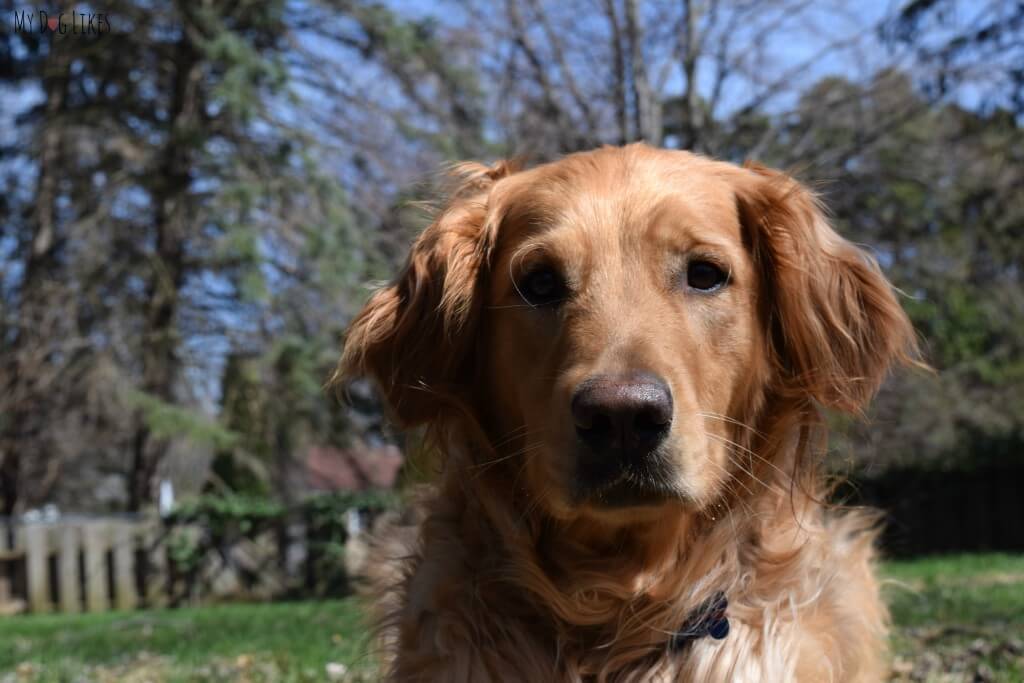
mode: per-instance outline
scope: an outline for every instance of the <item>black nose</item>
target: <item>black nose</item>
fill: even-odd
[[[614,453],[627,460],[645,457],[654,451],[667,435],[672,419],[673,400],[669,388],[660,378],[647,374],[625,378],[597,377],[586,380],[576,389],[572,401],[572,411],[578,437],[593,451]]]

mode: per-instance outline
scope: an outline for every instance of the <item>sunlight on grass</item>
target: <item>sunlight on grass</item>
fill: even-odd
[[[935,681],[982,681],[1019,682],[1024,680],[1024,555],[980,554],[925,558],[912,561],[887,563],[882,573],[888,578],[884,590],[893,618],[894,669],[906,675],[896,680]]]
[[[245,681],[252,683],[374,680],[371,658],[367,654],[368,629],[354,600],[246,605],[221,605],[187,609],[72,616],[48,615],[0,619],[0,683],[181,682]],[[989,680],[1009,683],[1024,680],[1024,555],[987,554],[929,558],[885,564],[882,572],[886,580],[884,590],[893,615],[894,681],[934,681]]]
[[[0,672],[18,672],[17,681],[118,681],[122,680],[179,681],[249,680],[254,681],[326,681],[329,663],[350,670],[366,669],[366,627],[354,600],[336,601],[247,605],[224,605],[187,609],[71,616],[47,615],[0,620]],[[97,668],[83,678],[83,669]]]

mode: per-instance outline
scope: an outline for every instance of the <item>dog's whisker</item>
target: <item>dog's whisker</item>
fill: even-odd
[[[532,500],[524,507],[523,512],[519,517],[519,523],[521,524],[538,510],[542,500],[546,498],[550,490],[550,487],[545,486],[538,495],[534,495]],[[523,469],[525,469],[526,463],[524,463]]]
[[[524,424],[512,430],[490,447],[493,449],[498,449],[506,445],[519,438],[527,438],[531,433],[529,426]],[[537,432],[531,432],[535,434]]]
[[[505,461],[515,458],[528,452],[540,449],[546,445],[542,442],[530,444],[509,454],[474,464],[469,466],[469,469],[475,469],[486,468]]]
[[[534,308],[534,306],[527,304],[512,304],[508,305],[491,305],[486,307],[487,310],[495,310],[516,309],[520,309],[524,308],[529,309]]]
[[[740,471],[748,476],[767,490],[780,490],[780,489],[765,481],[756,475],[752,469],[746,466],[735,457],[732,461]],[[745,486],[743,487],[753,496],[755,493]],[[743,484],[739,479],[736,479],[737,483]],[[707,435],[711,438],[714,439],[714,435]],[[724,442],[724,445],[730,445]]]
[[[754,496],[754,491],[741,481],[735,478],[726,468],[710,459],[704,461],[714,467],[722,473],[727,481],[733,481],[744,489],[750,496]],[[741,505],[746,505],[741,499],[737,499]]]
[[[739,420],[722,414],[699,411],[695,413],[699,416],[711,419],[717,419],[743,428],[762,438],[766,436],[764,434],[755,428]]]
[[[726,437],[705,431],[705,435],[735,448],[753,458],[756,458],[767,465],[771,467],[778,473],[784,477],[788,476],[786,472],[773,462],[753,450]]]

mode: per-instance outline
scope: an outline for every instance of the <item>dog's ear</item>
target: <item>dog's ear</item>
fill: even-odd
[[[463,399],[472,367],[471,357],[479,318],[481,279],[494,244],[499,216],[488,200],[493,183],[515,171],[515,162],[502,162],[490,167],[469,163],[454,166],[453,175],[458,182],[447,204],[415,242],[404,267],[393,283],[377,291],[351,323],[347,332],[342,357],[331,383],[338,385],[360,376],[372,379],[380,389],[390,414],[400,427],[410,427],[431,421]]]
[[[780,391],[795,398],[811,398],[826,406],[849,412],[859,412],[866,406],[894,362],[912,363],[917,355],[916,337],[910,322],[876,260],[867,252],[839,236],[830,226],[816,197],[790,176],[755,165],[748,165],[736,186],[741,223],[762,279],[760,309],[768,327],[768,341]]]

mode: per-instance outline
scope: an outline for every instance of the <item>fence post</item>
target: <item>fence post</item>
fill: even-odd
[[[115,597],[117,609],[122,610],[132,610],[137,606],[137,595],[135,577],[135,538],[136,526],[128,521],[114,525],[115,534],[114,543]]]
[[[11,581],[8,568],[14,557],[14,547],[9,547],[8,540],[8,531],[6,525],[0,519],[0,610],[12,599],[12,590]]]
[[[58,558],[58,564],[60,599],[60,607],[62,612],[69,613],[76,613],[81,611],[81,599],[79,581],[79,530],[77,526],[66,524],[60,528],[60,552]]]
[[[101,612],[109,609],[106,555],[107,547],[108,527],[102,522],[88,522],[83,526],[85,565],[86,599],[87,608],[91,612]]]
[[[33,523],[25,526],[26,572],[27,588],[30,610],[36,613],[50,612],[51,604],[49,595],[48,546],[47,542],[48,530],[46,525]]]
[[[142,546],[144,550],[143,556],[143,579],[144,597],[147,607],[165,607],[168,602],[168,586],[169,576],[166,553],[165,540],[162,536],[159,522],[154,520],[147,520],[143,525]]]

